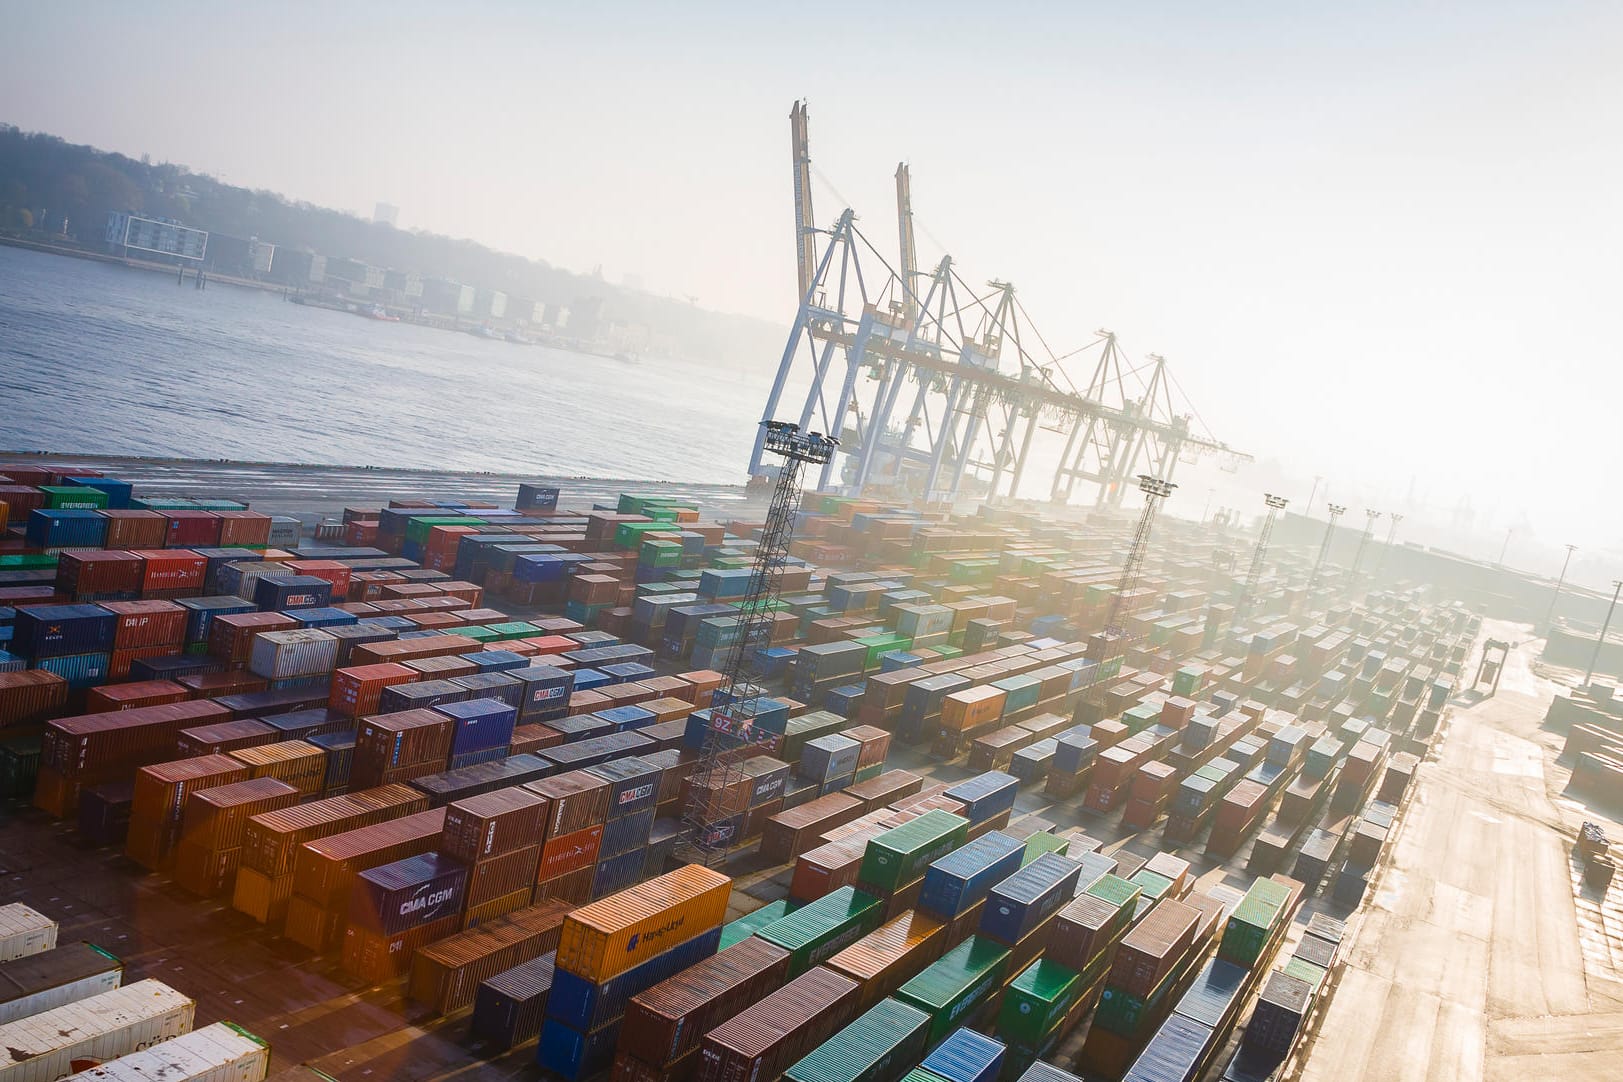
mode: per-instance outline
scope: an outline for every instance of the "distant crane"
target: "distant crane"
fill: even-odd
[[[1332,542],[1337,520],[1348,508],[1331,502],[1328,506],[1329,512],[1329,520],[1308,585],[1307,592],[1310,605],[1312,595],[1317,585]]]
[[[1278,514],[1289,503],[1286,498],[1265,493],[1265,501],[1268,511],[1261,528],[1245,583],[1235,607],[1234,621],[1237,626],[1245,619],[1261,576],[1264,561]]]
[[[1123,616],[1127,599],[1136,588],[1147,551],[1154,517],[1161,501],[1169,497],[1177,486],[1173,482],[1147,475],[1138,475],[1138,486],[1144,497],[1144,502],[1108,614],[1103,632],[1091,641],[1088,655],[1096,664],[1093,677],[1083,695],[1083,701],[1096,705],[1103,693],[1107,680],[1120,671],[1120,663],[1129,643]]]
[[[1050,490],[1053,500],[1068,500],[1077,480],[1097,485],[1097,503],[1119,507],[1131,479],[1141,467],[1169,480],[1178,463],[1213,453],[1225,468],[1251,458],[1195,428],[1196,415],[1173,412],[1171,372],[1158,356],[1146,377],[1124,363],[1114,336],[1106,333],[1074,354],[1099,348],[1099,363],[1089,387],[1078,390],[1055,356],[1041,340],[1010,282],[997,280],[971,286],[946,254],[932,270],[919,270],[907,164],[896,169],[898,259],[895,268],[857,226],[854,210],[844,209],[830,226],[819,228],[813,212],[807,106],[797,101],[790,112],[794,231],[799,307],[763,409],[762,420],[787,420],[808,431],[817,419],[840,446],[816,477],[817,490],[859,494],[867,487],[899,489],[929,500],[951,500],[966,489],[990,499],[1020,493],[1038,426],[1067,438]],[[771,474],[763,436],[758,434],[748,467],[752,479]],[[1023,343],[1035,338],[1044,358]]]
[[[745,593],[738,606],[738,626],[721,671],[721,683],[713,694],[700,762],[692,778],[678,854],[684,861],[714,867],[722,863],[737,837],[738,819],[745,807],[739,803],[743,761],[749,757],[753,746],[769,736],[754,728],[763,696],[758,652],[769,645],[771,625],[787,560],[795,513],[801,501],[802,468],[827,462],[838,445],[834,438],[784,422],[763,422],[763,442],[767,452],[782,458]]]
[[[1366,547],[1371,538],[1374,522],[1382,516],[1382,512],[1371,509],[1366,509],[1367,520],[1365,529],[1361,535],[1348,579],[1356,584],[1356,579]]]

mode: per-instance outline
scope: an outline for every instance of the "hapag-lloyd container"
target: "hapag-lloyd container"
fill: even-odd
[[[723,923],[732,883],[731,878],[699,865],[689,865],[581,908],[566,921],[558,950],[557,967],[600,983]]]
[[[631,997],[642,992],[715,954],[720,935],[719,924],[601,983],[594,983],[560,966],[555,973],[553,986],[545,1012],[547,1016],[581,1032],[589,1032],[622,1018]]]
[[[621,1037],[623,1048],[644,1062],[660,1068],[696,1050],[707,1033],[783,985],[788,973],[789,952],[762,940],[750,938],[729,947],[634,996],[626,1008]]]
[[[0,1025],[0,1046],[9,1050],[8,1062],[0,1067],[0,1078],[7,1082],[55,1082],[74,1073],[74,1061],[89,1060],[106,1062],[191,1031],[196,1007],[192,1000],[160,981],[147,979],[32,1016]]]
[[[438,853],[425,853],[359,873],[351,893],[349,915],[351,926],[392,935],[457,914],[461,909],[466,893],[468,870],[465,865]]]

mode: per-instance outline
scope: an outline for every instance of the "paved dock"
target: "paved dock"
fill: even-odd
[[[1616,965],[1623,957],[1623,887],[1615,883],[1605,900],[1581,885],[1571,853],[1578,826],[1587,818],[1603,823],[1613,841],[1623,837],[1618,821],[1563,795],[1570,768],[1555,762],[1562,738],[1538,728],[1557,686],[1531,671],[1539,644],[1527,627],[1488,622],[1485,633],[1517,643],[1496,696],[1457,710],[1435,757],[1423,766],[1393,852],[1371,899],[1354,922],[1352,944],[1333,996],[1295,1075],[1304,1082],[1427,1080],[1618,1080],[1623,1075],[1623,988]]]

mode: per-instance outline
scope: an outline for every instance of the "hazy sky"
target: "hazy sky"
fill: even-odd
[[[1010,278],[1051,344],[1063,353],[1108,325],[1134,355],[1166,354],[1205,419],[1220,435],[1354,502],[1404,496],[1447,510],[1464,497],[1503,526],[1525,512],[1544,541],[1619,547],[1623,520],[1614,492],[1623,246],[1623,6],[1616,3],[1243,3],[764,4],[52,3],[11,4],[0,46],[0,119],[100,146],[184,163],[238,183],[368,213],[377,200],[399,204],[402,225],[461,235],[616,280],[626,274],[711,307],[788,321],[794,300],[786,111],[797,96],[810,100],[813,164],[830,181],[814,190],[821,223],[851,200],[871,238],[894,249],[892,170],[900,158],[911,162],[922,263],[933,264],[945,243],[970,281]]]

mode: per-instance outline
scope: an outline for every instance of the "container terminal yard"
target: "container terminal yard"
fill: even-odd
[[[797,469],[820,466],[820,440],[787,425],[765,430],[763,450],[784,459],[773,484],[752,489],[32,455],[0,457],[0,779],[6,798],[0,842],[0,1079],[119,1078],[489,1078],[838,1082],[1613,1077],[1623,1036],[1623,897],[1611,879],[1623,774],[1623,712],[1606,687],[1542,662],[1534,628],[1484,615],[1351,545],[1270,543],[1276,504],[1253,530],[1157,513],[1171,487],[1146,474],[1142,511],[799,496]]]

